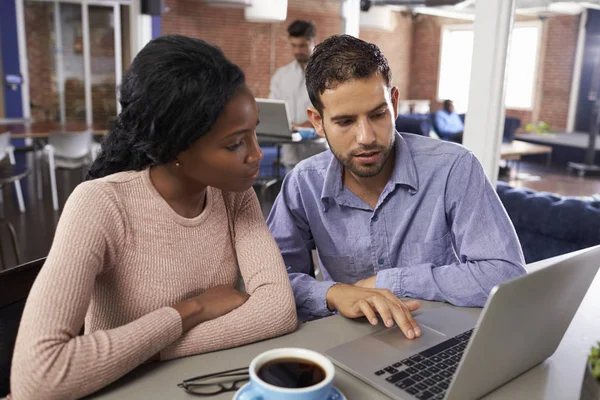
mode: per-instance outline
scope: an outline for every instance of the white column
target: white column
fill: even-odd
[[[139,16],[140,12],[140,6],[139,1],[134,1],[130,3],[129,11],[129,15],[130,41],[130,45],[131,61],[134,58],[138,51],[137,36],[137,20]]]
[[[65,80],[64,75],[63,55],[64,53],[62,37],[62,27],[60,9],[60,5],[57,1],[54,5],[54,19],[55,41],[55,61],[56,71],[57,89],[59,96],[59,104],[60,122],[64,124],[66,121],[66,108],[64,84]]]
[[[358,38],[359,34],[360,26],[360,0],[346,0],[342,2],[340,14],[342,18],[342,34],[346,34],[351,35]]]
[[[21,92],[22,102],[22,108],[23,118],[31,118],[30,95],[29,75],[28,64],[26,40],[24,9],[24,0],[16,0],[15,4],[17,23],[17,36],[19,52],[19,57],[20,71],[22,78]]]
[[[513,23],[515,10],[515,0],[490,0],[476,2],[476,14],[474,28],[474,42],[469,97],[469,103],[463,139],[463,144],[472,151],[482,164],[487,176],[494,185],[497,179],[500,154],[500,148],[503,134],[505,111],[505,75],[508,45]]]
[[[84,69],[84,90],[85,96],[86,118],[86,125],[92,125],[93,121],[92,94],[92,83],[91,60],[90,38],[89,25],[89,11],[88,4],[84,2],[81,6],[82,8],[82,25],[83,47]]]
[[[577,110],[580,87],[581,74],[585,44],[587,16],[588,16],[587,8],[584,8],[580,17],[580,21],[574,65],[571,85],[569,107],[568,111],[566,131],[570,132],[574,131],[576,114]]]
[[[132,1],[130,8],[130,23],[131,55],[133,59],[137,54],[152,38],[152,19],[150,15],[145,15],[141,13],[140,1]]]
[[[121,23],[121,19],[120,4],[115,4],[113,9],[114,11],[113,15],[114,21],[114,32],[115,66],[115,93],[117,93],[117,87],[121,84],[122,78],[122,40]],[[118,98],[118,94],[116,94],[116,105],[117,115],[121,110],[121,106]]]

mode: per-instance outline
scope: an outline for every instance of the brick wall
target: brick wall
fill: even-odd
[[[411,58],[411,67],[409,91],[409,99],[418,99],[429,100],[431,111],[436,111],[441,107],[441,103],[437,99],[437,90],[439,71],[441,36],[441,29],[444,24],[453,24],[468,23],[468,21],[435,17],[422,15],[417,15],[413,22],[413,40]]]
[[[532,110],[506,110],[506,115],[513,116],[521,119],[523,125],[540,120],[548,122],[553,130],[559,131],[566,128],[570,91],[579,25],[579,16],[562,16],[548,18],[545,22],[541,43],[541,50],[536,91],[538,97]],[[426,99],[431,101],[431,108],[433,112],[442,106],[437,100],[437,89],[439,70],[441,28],[445,24],[469,23],[464,21],[419,15],[414,21],[409,94],[410,99]]]
[[[167,0],[169,11],[162,18],[163,34],[180,34],[203,39],[220,47],[228,57],[245,71],[248,84],[258,98],[268,96],[270,78],[276,69],[292,61],[293,57],[289,49],[287,28],[290,23],[297,19],[313,20],[317,29],[317,43],[332,35],[341,33],[342,21],[340,17],[340,4],[326,0],[289,0],[287,20],[281,23],[253,23],[245,21],[242,9],[210,6],[194,0]],[[361,30],[360,37],[381,47],[391,66],[394,84],[399,87],[401,98],[407,98],[410,76],[410,53],[412,45],[412,21],[398,12],[393,12],[397,24],[393,32],[368,29]]]
[[[30,101],[34,106],[31,111],[34,120],[44,121],[47,113],[51,114],[58,109],[58,96],[55,89],[56,83],[54,71],[55,67],[55,62],[52,50],[53,12],[54,4],[39,2],[25,2],[25,24],[30,86]]]
[[[545,52],[545,57],[541,66],[543,75],[542,93],[539,119],[549,123],[552,130],[561,130],[566,128],[566,124],[568,111],[575,57],[579,26],[579,16],[561,16],[547,19],[547,34]]]
[[[359,37],[364,40],[378,45],[386,57],[390,66],[392,73],[392,81],[394,85],[398,87],[400,100],[409,98],[409,89],[411,77],[411,54],[413,38],[413,26],[411,18],[399,12],[392,12],[395,22],[395,29],[392,31],[388,31],[368,29],[361,29]]]
[[[339,15],[340,4],[322,0],[289,0],[287,21],[278,24],[264,23],[252,23],[245,21],[243,9],[210,6],[196,0],[167,0],[168,12],[163,16],[162,23],[163,34],[180,34],[203,39],[220,47],[229,59],[240,66],[245,72],[248,85],[256,97],[268,97],[270,77],[276,69],[294,60],[287,39],[287,27],[293,20],[300,19],[312,20],[317,26],[317,42],[341,31],[341,19]]]

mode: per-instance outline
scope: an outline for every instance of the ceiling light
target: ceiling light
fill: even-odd
[[[556,2],[550,3],[547,7],[548,11],[556,13],[571,15],[575,15],[579,14],[584,10],[580,3],[562,1],[560,2]]]

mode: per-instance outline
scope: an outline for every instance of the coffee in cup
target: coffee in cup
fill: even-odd
[[[252,361],[249,368],[250,382],[248,386],[241,389],[236,399],[243,400],[327,400],[334,390],[333,383],[335,368],[329,359],[320,353],[311,350],[299,348],[280,348],[267,351],[256,356]]]

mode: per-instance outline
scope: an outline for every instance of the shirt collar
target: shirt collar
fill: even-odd
[[[301,65],[299,61],[298,60],[294,60],[293,63],[295,71],[298,72],[302,73],[303,76],[305,72],[304,70],[303,70]]]
[[[412,192],[418,191],[418,178],[417,171],[412,154],[407,143],[400,133],[395,132],[396,137],[394,145],[395,157],[395,165],[389,180],[387,184],[408,186]],[[343,187],[342,178],[343,165],[339,162],[335,156],[332,156],[326,171],[324,182],[321,195],[321,200],[329,198],[338,199]]]

